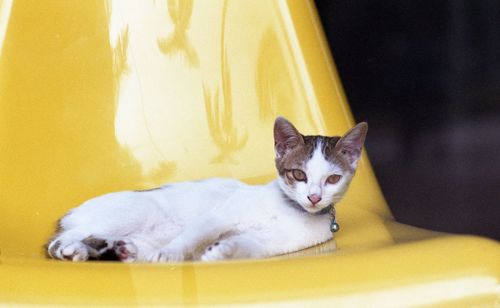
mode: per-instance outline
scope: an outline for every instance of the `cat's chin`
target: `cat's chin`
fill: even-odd
[[[303,205],[302,208],[309,213],[314,214],[320,212],[326,208],[328,206],[321,206]]]

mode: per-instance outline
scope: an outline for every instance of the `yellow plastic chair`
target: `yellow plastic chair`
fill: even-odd
[[[124,305],[239,304],[298,306],[310,305],[401,306],[435,304],[500,306],[500,249],[498,243],[484,238],[436,233],[396,223],[386,205],[366,154],[345,200],[339,204],[337,214],[341,229],[331,242],[291,255],[261,260],[246,260],[206,264],[198,263],[170,264],[123,264],[111,262],[71,263],[47,259],[43,246],[55,228],[56,220],[69,209],[92,197],[112,191],[150,188],[163,183],[217,176],[238,178],[251,183],[264,182],[274,178],[272,124],[277,115],[288,117],[303,133],[334,135],[343,133],[354,124],[313,5],[305,0],[275,1],[266,0],[210,1],[100,1],[22,1],[2,0],[0,7],[0,303],[20,305]]]

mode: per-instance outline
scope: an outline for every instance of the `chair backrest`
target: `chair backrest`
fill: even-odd
[[[339,135],[354,124],[314,8],[309,1],[270,1],[266,0],[226,1],[103,1],[79,2],[0,2],[0,226],[0,249],[20,255],[42,255],[41,246],[53,231],[58,218],[71,208],[90,198],[110,191],[147,188],[167,182],[213,177],[234,177],[253,183],[264,182],[275,177],[272,126],[276,115],[286,116],[305,134]],[[348,215],[349,207],[363,207],[378,215],[391,217],[365,154],[342,211]]]

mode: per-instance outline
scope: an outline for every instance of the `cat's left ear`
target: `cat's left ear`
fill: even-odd
[[[361,122],[351,129],[345,134],[341,138],[337,143],[335,147],[335,152],[339,155],[345,158],[352,168],[354,169],[357,167],[357,163],[360,157],[362,148],[367,134],[368,128],[368,124],[365,122]]]

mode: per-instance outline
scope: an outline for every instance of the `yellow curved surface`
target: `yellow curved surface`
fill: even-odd
[[[365,153],[347,196],[337,209],[341,230],[331,242],[295,254],[263,260],[247,260],[206,264],[199,263],[167,264],[73,263],[49,260],[45,257],[43,245],[54,230],[56,220],[69,209],[90,198],[111,191],[149,188],[163,183],[217,176],[234,177],[252,183],[261,183],[274,178],[272,128],[276,115],[288,117],[303,133],[337,135],[347,130],[353,121],[313,5],[306,1],[271,1],[265,0],[213,1],[14,1],[2,0],[0,7],[0,303],[19,305],[110,305],[250,304],[291,306],[316,305],[399,306],[422,305],[500,305],[500,248],[497,242],[481,238],[441,234],[396,223],[392,218]]]

